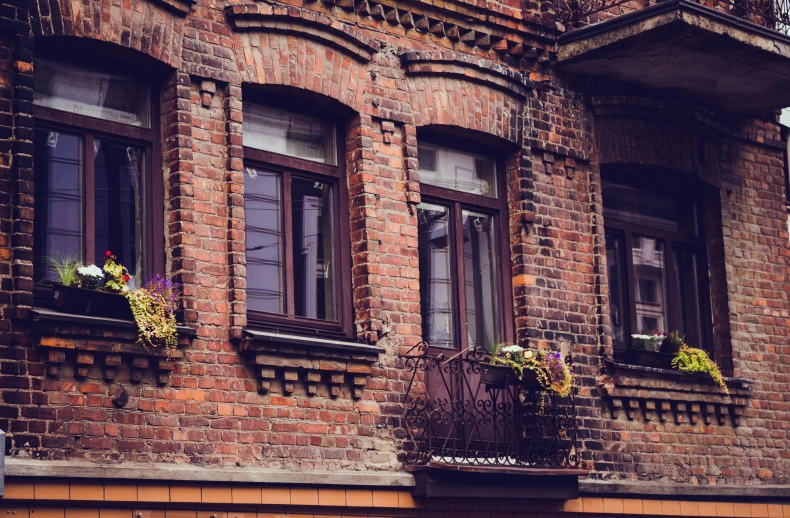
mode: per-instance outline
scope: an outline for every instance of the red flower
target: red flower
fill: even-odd
[[[128,274],[124,274],[123,277],[124,282],[128,282],[130,280],[130,276]]]
[[[110,250],[106,250],[105,254],[105,258],[108,258],[112,256],[112,252]]]

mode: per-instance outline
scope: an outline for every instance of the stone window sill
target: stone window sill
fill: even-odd
[[[646,421],[657,420],[661,422],[672,420],[676,424],[696,424],[701,420],[706,424],[725,425],[729,419],[733,426],[737,426],[750,397],[752,388],[750,381],[742,378],[725,378],[730,394],[724,393],[709,377],[702,375],[689,375],[673,370],[624,364],[610,359],[606,359],[607,374],[598,379],[598,384],[609,406],[612,418],[617,418],[622,411],[628,420],[640,419]]]
[[[168,384],[170,373],[175,369],[175,360],[183,358],[183,351],[179,349],[168,351],[163,348],[154,348],[138,343],[137,327],[135,321],[65,313],[45,308],[33,308],[33,333],[35,343],[45,351],[44,360],[47,364],[47,373],[51,376],[57,376],[63,367],[74,364],[74,377],[87,378],[92,368],[101,367],[105,381],[114,381],[121,365],[127,364],[130,372],[130,381],[141,382],[146,371],[152,369],[159,384]],[[185,326],[178,326],[179,346],[186,345],[196,334],[196,329]]]
[[[262,393],[277,392],[290,395],[302,387],[307,395],[324,395],[332,397],[347,397],[360,398],[368,376],[372,373],[373,365],[384,350],[378,347],[354,342],[245,329],[241,346],[241,350],[249,355],[255,364],[260,384],[259,389]]]

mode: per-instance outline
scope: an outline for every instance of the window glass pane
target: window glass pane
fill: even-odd
[[[451,260],[451,243],[449,221],[449,210],[445,207],[424,203],[418,205],[418,225],[420,288],[423,340],[433,347],[453,348],[453,306]]]
[[[295,312],[297,316],[329,320],[336,320],[335,302],[335,263],[333,253],[334,247],[333,190],[331,185],[323,182],[293,178],[291,184],[291,192],[294,270],[294,290]]]
[[[610,218],[668,231],[697,235],[697,231],[694,217],[695,209],[694,204],[685,203],[673,197],[660,195],[650,191],[608,182],[603,182],[604,219]]]
[[[132,290],[142,285],[144,223],[143,204],[144,153],[142,149],[125,144],[96,138],[93,145],[94,169],[95,222],[95,257],[90,259],[97,265],[102,265],[105,251],[110,250],[129,271],[131,278],[128,284]]]
[[[496,173],[495,162],[487,157],[429,144],[420,143],[418,147],[418,153],[420,173],[420,181],[423,183],[473,194],[496,197],[497,193],[495,177]]]
[[[123,77],[96,71],[62,62],[55,62],[37,59],[35,71],[34,94],[34,104],[73,113],[141,127],[149,127],[149,99],[148,90],[144,85]]]
[[[699,278],[697,254],[677,245],[673,245],[673,264],[679,297],[677,308],[680,335],[686,335],[686,340],[689,345],[702,348],[706,348],[705,336],[702,330],[702,314],[700,308],[700,303],[702,291]]]
[[[61,260],[67,259],[82,260],[82,216],[83,212],[82,193],[82,142],[80,137],[53,131],[35,130],[34,163],[35,187],[34,216],[35,242],[34,249],[35,281],[58,279],[48,262],[52,259]]]
[[[667,330],[667,289],[665,279],[665,257],[663,241],[644,236],[633,235],[632,251],[635,287],[637,328],[635,332],[641,334],[650,334],[654,329],[662,333]]]
[[[605,237],[606,241],[607,268],[609,283],[609,298],[610,324],[614,347],[625,347],[625,322],[628,310],[623,297],[625,270],[622,261],[622,240],[620,236],[616,234],[607,233]]]
[[[488,215],[467,211],[462,211],[464,266],[468,342],[470,347],[482,347],[490,351],[490,345],[500,340],[497,297],[498,291],[496,264],[496,251],[494,218]]]
[[[281,182],[279,174],[258,169],[247,167],[245,182],[246,251],[247,265],[247,302],[250,310],[277,313],[284,313],[283,298],[283,272]]]
[[[305,115],[291,113],[255,103],[246,102],[243,106],[243,144],[249,147],[280,154],[332,165],[336,165],[337,161],[335,150],[335,131],[332,123]]]

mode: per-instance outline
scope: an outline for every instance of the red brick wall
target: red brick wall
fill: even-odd
[[[46,356],[30,331],[30,210],[29,103],[32,54],[22,41],[0,38],[0,192],[0,319],[1,427],[13,432],[11,454],[50,458],[77,458],[279,466],[293,468],[400,469],[396,455],[405,435],[400,420],[406,375],[398,355],[421,340],[415,206],[420,200],[416,146],[422,128],[437,125],[459,129],[499,150],[507,165],[515,336],[523,345],[571,349],[580,383],[577,403],[583,464],[605,477],[669,478],[687,482],[785,482],[788,471],[787,403],[782,391],[788,380],[788,256],[778,130],[775,119],[725,125],[693,113],[674,123],[679,108],[663,106],[633,112],[630,101],[585,99],[550,70],[551,33],[535,8],[523,14],[518,5],[490,2],[475,8],[463,2],[411,6],[396,13],[379,4],[329,7],[315,1],[286,7],[232,5],[203,0],[181,11],[157,1],[71,3],[41,0],[30,24],[36,41],[55,35],[98,40],[132,49],[162,62],[168,71],[162,86],[162,129],[168,273],[185,286],[180,318],[198,331],[176,362],[168,387],[158,386],[150,368],[139,383],[131,383],[133,365],[125,360],[114,383],[105,383],[101,364],[90,365],[87,378],[77,378],[73,360],[65,362],[55,375],[45,376]],[[238,341],[246,324],[241,106],[246,90],[282,87],[294,95],[310,93],[330,100],[345,116],[355,334],[361,342],[380,345],[386,352],[373,364],[360,397],[334,397],[323,388],[311,396],[300,381],[289,394],[276,382],[268,393],[259,392],[259,369]],[[598,383],[604,373],[601,353],[610,353],[599,169],[613,163],[661,165],[711,181],[720,196],[719,238],[712,245],[712,283],[720,357],[735,375],[756,380],[741,426],[661,423],[610,415]],[[427,59],[413,69],[403,65],[401,54],[407,50],[426,52]],[[55,330],[66,344],[79,342],[74,327],[64,323]],[[130,337],[102,331],[91,340],[122,343]],[[131,396],[122,410],[111,402],[123,385]]]

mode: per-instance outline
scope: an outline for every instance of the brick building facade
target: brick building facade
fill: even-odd
[[[482,516],[591,515],[790,516],[790,250],[787,221],[787,137],[779,123],[779,109],[790,104],[790,42],[781,3],[749,9],[723,2],[603,3],[599,9],[568,2],[487,1],[214,0],[1,0],[0,34],[0,428],[7,430],[6,493],[0,510],[25,516]],[[562,439],[536,442],[529,462],[467,470],[474,460],[444,459],[414,436],[414,394],[430,392],[427,379],[475,347],[499,341],[561,352],[572,364],[578,387],[571,401],[549,403],[572,418],[555,427]],[[137,285],[147,276],[162,272],[183,286],[178,308],[179,345],[173,352],[141,346],[133,321],[68,312],[52,300],[47,255],[72,249],[87,262],[98,262],[106,247],[121,255]],[[685,376],[646,362],[628,336],[676,328],[715,358],[727,379],[728,395],[705,377]],[[469,441],[518,429],[507,418],[460,437]],[[461,402],[498,401],[473,389]],[[425,352],[445,355],[437,364],[425,363]]]

